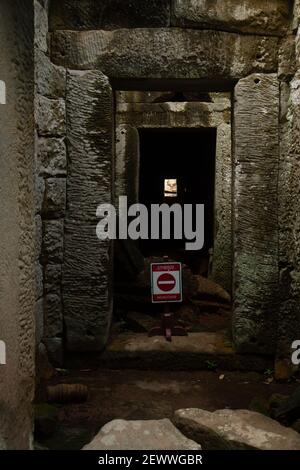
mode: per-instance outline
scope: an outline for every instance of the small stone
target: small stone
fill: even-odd
[[[89,444],[84,447],[83,450],[174,450],[200,450],[201,446],[188,439],[173,425],[169,419],[142,421],[129,421],[118,419],[110,422],[105,425]]]

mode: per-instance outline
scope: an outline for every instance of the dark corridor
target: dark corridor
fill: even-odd
[[[195,129],[147,129],[140,130],[140,184],[139,193],[140,203],[144,204],[149,208],[151,204],[159,204],[166,203],[170,205],[174,203],[185,204],[205,204],[205,246],[200,252],[184,252],[185,240],[145,240],[141,242],[141,250],[145,256],[165,254],[182,261],[189,262],[187,255],[195,264],[195,258],[199,261],[208,258],[209,248],[213,247],[214,231],[214,202],[215,178],[216,129],[211,128]]]

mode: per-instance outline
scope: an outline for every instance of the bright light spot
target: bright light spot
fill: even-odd
[[[167,197],[177,197],[178,192],[177,187],[177,179],[165,179],[164,182],[164,196]]]

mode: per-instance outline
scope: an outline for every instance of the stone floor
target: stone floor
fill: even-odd
[[[300,383],[281,384],[267,380],[270,370],[264,373],[248,372],[200,371],[153,371],[84,369],[82,370],[65,371],[52,380],[51,384],[64,383],[79,383],[87,385],[89,392],[88,402],[81,404],[57,405],[57,430],[51,437],[38,442],[49,449],[79,449],[93,438],[104,424],[114,419],[126,419],[130,420],[170,418],[176,409],[187,408],[199,408],[211,411],[227,408],[236,409],[249,408],[250,403],[259,398],[258,402],[266,400],[274,393],[290,394]]]

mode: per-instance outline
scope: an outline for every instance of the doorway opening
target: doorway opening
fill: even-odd
[[[214,209],[215,175],[216,129],[212,128],[182,129],[163,129],[139,129],[140,151],[139,201],[147,207],[149,214],[151,204],[166,204],[170,206],[176,203],[183,207],[184,204],[192,204],[195,209],[195,204],[204,204],[204,247],[197,251],[185,251],[186,240],[176,240],[171,232],[171,240],[142,240],[139,244],[144,257],[159,256],[167,256],[172,259],[186,263],[192,270],[196,274],[208,275],[209,267],[209,252],[213,248],[214,234]]]

